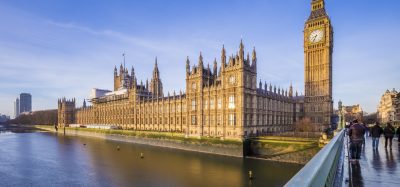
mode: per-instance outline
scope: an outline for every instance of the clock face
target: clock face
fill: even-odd
[[[313,43],[316,43],[322,40],[323,36],[324,35],[323,30],[315,30],[312,32],[311,33],[309,37],[309,41]]]

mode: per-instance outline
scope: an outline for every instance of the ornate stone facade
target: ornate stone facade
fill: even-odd
[[[294,122],[306,116],[311,118],[313,122],[320,125],[321,130],[331,124],[331,116],[333,111],[332,102],[332,67],[333,31],[329,18],[326,13],[323,0],[312,0],[312,9],[310,17],[305,23],[304,34],[305,69],[305,96],[298,96],[297,91],[294,95],[292,86],[288,89],[283,89],[261,82],[257,83],[257,65],[258,61],[255,48],[252,53],[251,58],[249,52],[245,57],[244,46],[241,41],[237,55],[227,56],[224,47],[222,49],[219,69],[215,58],[212,69],[209,65],[205,66],[201,52],[197,64],[191,67],[188,57],[186,61],[186,91],[164,95],[161,78],[156,59],[150,86],[148,81],[138,83],[132,66],[131,75],[126,68],[121,64],[119,72],[115,66],[114,71],[114,92],[99,90],[100,95],[91,98],[92,106],[75,109],[75,103],[64,99],[59,102],[59,112],[60,126],[75,123],[86,125],[94,124],[99,125],[115,125],[125,129],[139,130],[181,132],[188,136],[202,136],[239,139],[244,137],[291,130]]]
[[[331,117],[333,113],[332,86],[332,63],[333,41],[333,30],[330,19],[326,13],[324,0],[312,0],[312,10],[310,15],[305,24],[304,31],[304,42],[305,64],[305,115],[310,118],[313,123],[320,125],[321,129],[325,128],[331,124]]]
[[[338,113],[340,120],[339,119],[341,125],[344,125],[341,127],[344,127],[345,122],[350,122],[356,119],[360,121],[362,121],[363,120],[364,112],[360,105],[359,104],[347,106],[344,106],[340,100],[338,103]]]
[[[381,123],[386,123],[390,121],[400,122],[400,118],[396,118],[398,117],[397,109],[396,111],[398,101],[400,98],[398,98],[399,91],[398,93],[394,88],[392,91],[386,90],[386,91],[381,97],[379,105],[377,109],[377,115],[378,121],[383,122]]]
[[[172,93],[164,96],[159,70],[156,62],[150,84],[143,85],[143,81],[138,85],[133,67],[130,76],[127,70],[121,65],[119,74],[114,69],[114,91],[98,97],[91,99],[92,106],[75,109],[75,101],[68,101],[64,99],[59,102],[59,117],[61,126],[75,123],[85,125],[95,124],[108,125],[115,125],[125,129],[137,130],[160,131],[179,132],[184,133],[188,136],[204,136],[226,138],[239,138],[275,132],[280,132],[290,130],[294,121],[301,116],[302,104],[302,97],[293,94],[293,87],[286,90],[260,82],[257,87],[257,58],[255,49],[253,49],[251,60],[249,54],[245,57],[244,46],[241,41],[237,55],[226,57],[226,50],[222,47],[221,58],[221,65],[219,70],[215,59],[212,70],[209,65],[204,66],[203,58],[200,53],[197,65],[191,66],[188,57],[186,61],[186,92]]]

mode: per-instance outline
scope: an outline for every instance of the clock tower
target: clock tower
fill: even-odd
[[[311,13],[305,24],[304,29],[305,77],[305,116],[309,117],[312,122],[320,127],[319,131],[322,130],[330,125],[331,121],[331,116],[333,112],[332,87],[332,63],[333,41],[333,30],[330,19],[326,12],[324,0],[311,0]]]

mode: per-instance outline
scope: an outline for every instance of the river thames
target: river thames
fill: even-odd
[[[246,159],[186,151],[128,143],[93,138],[73,136],[65,136],[47,132],[15,133],[3,131],[0,135],[0,186],[7,186],[179,186],[223,186],[227,187],[240,186],[283,186],[297,171],[301,170],[302,165],[281,163],[254,159]],[[249,169],[253,172],[254,179],[249,181],[248,176]],[[116,150],[119,145],[120,150]],[[145,155],[141,158],[141,153]]]

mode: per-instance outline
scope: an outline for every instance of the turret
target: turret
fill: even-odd
[[[148,79],[146,79],[146,87],[145,88],[148,92],[149,88],[148,90],[149,86]]]
[[[121,62],[120,69],[120,77],[122,75],[124,71],[124,68]]]
[[[116,77],[118,75],[116,66],[115,65],[114,72],[114,77]]]
[[[200,51],[198,66],[199,70],[202,72],[204,67],[203,64],[203,59],[202,54]]]
[[[221,66],[222,72],[224,70],[226,63],[226,52],[224,46],[225,45],[223,45],[221,53]]]
[[[293,91],[292,82],[289,89],[289,97],[293,97]]]
[[[264,90],[267,91],[267,84],[265,80],[264,86]]]
[[[255,47],[253,48],[252,57],[252,62],[251,66],[255,71],[257,68],[257,60]]]
[[[158,68],[157,57],[155,59],[155,64],[153,72],[153,78],[155,79],[159,78],[159,72]]]
[[[215,57],[214,62],[213,70],[213,74],[216,78],[217,74],[217,61]]]
[[[243,63],[244,61],[244,46],[241,38],[239,49],[239,52],[238,57],[239,55],[239,60],[240,62],[238,63]]]
[[[190,63],[189,58],[187,55],[186,64],[186,71],[187,77],[190,73]]]
[[[160,73],[158,68],[158,64],[157,57],[155,59],[155,64],[153,72],[153,76],[150,83],[150,87],[148,84],[148,80],[146,83],[146,89],[150,91],[152,93],[153,97],[157,97],[158,98],[162,96],[163,89],[162,82],[160,77]]]

